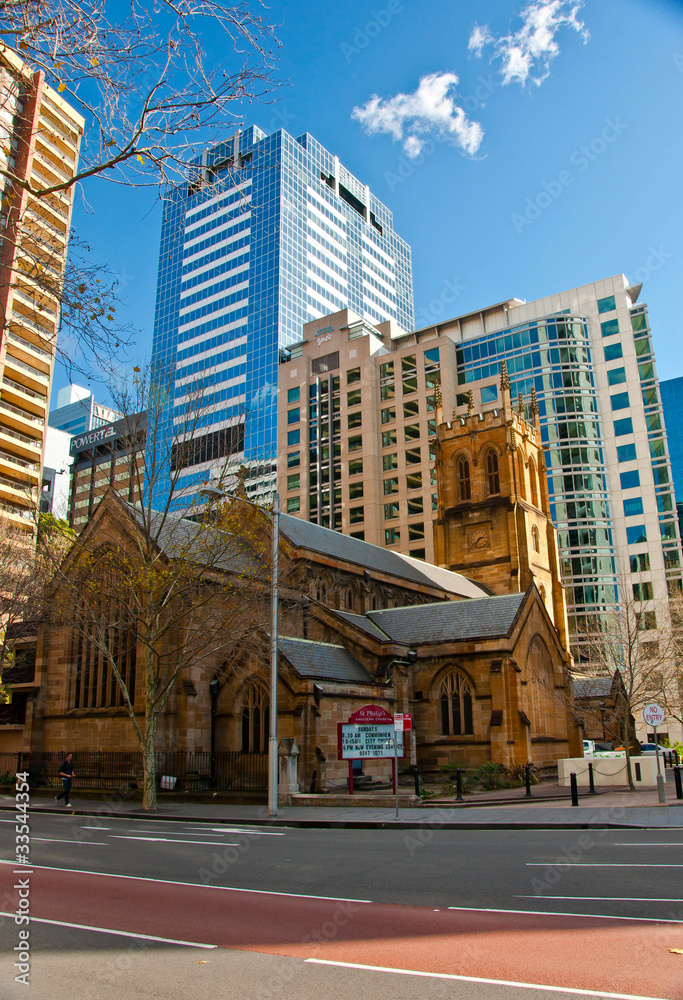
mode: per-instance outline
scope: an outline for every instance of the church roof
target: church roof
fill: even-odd
[[[280,530],[295,546],[309,549],[332,558],[355,564],[371,572],[383,573],[418,584],[443,590],[447,593],[468,598],[479,598],[491,592],[487,586],[473,581],[459,574],[402,554],[283,513],[280,519]]]
[[[344,647],[331,644],[290,637],[278,636],[278,648],[300,676],[315,679],[367,684],[375,684],[374,678]]]
[[[594,677],[587,677],[573,680],[573,693],[575,698],[603,698],[607,697],[611,694],[614,683],[614,678],[610,676],[596,676]]]
[[[406,645],[415,645],[442,642],[465,642],[504,637],[509,635],[526,596],[523,592],[508,595],[480,598],[475,600],[447,602],[388,609],[368,612],[366,616],[393,640]]]
[[[334,614],[338,617],[342,618],[362,631],[372,637],[385,642],[390,638],[365,615],[360,615],[345,611],[335,611]]]

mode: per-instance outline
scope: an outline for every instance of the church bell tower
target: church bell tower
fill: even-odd
[[[546,469],[541,440],[538,403],[533,388],[529,408],[529,419],[525,419],[525,401],[520,393],[517,409],[513,409],[510,399],[510,382],[504,360],[501,365],[500,406],[475,414],[471,389],[466,415],[453,412],[451,423],[443,422],[441,399],[437,398],[437,432],[436,465],[438,515],[434,527],[435,560],[437,564],[488,585],[496,595],[523,591],[534,581],[566,649],[568,636],[565,598],[560,580],[556,531],[550,519]]]

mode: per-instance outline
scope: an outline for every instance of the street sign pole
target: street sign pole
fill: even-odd
[[[398,730],[395,724],[394,733],[394,771],[395,793],[395,817],[397,821],[399,818],[399,797],[398,774]]]
[[[665,779],[661,767],[660,748],[658,738],[657,726],[653,726],[657,761],[657,779],[658,799],[659,803],[665,803],[666,799],[665,790]]]
[[[665,778],[661,767],[660,750],[658,738],[658,727],[664,722],[665,718],[664,711],[655,703],[649,705],[644,709],[643,714],[644,721],[653,727],[657,762],[657,780],[658,800],[660,804],[666,803],[665,786]]]

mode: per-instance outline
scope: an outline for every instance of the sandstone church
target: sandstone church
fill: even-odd
[[[338,759],[337,726],[365,704],[413,714],[414,730],[402,768],[416,765],[424,773],[451,762],[467,767],[486,763],[552,765],[558,758],[580,755],[581,732],[572,707],[565,602],[559,575],[556,535],[551,521],[536,399],[512,407],[507,373],[502,369],[500,406],[477,414],[472,405],[446,422],[437,402],[436,462],[438,510],[434,526],[436,567],[287,515],[281,516],[280,555],[284,603],[278,642],[278,739],[295,739],[299,748],[298,781],[307,790],[316,772],[318,791],[345,787],[349,764]],[[19,693],[26,699],[26,720],[18,748],[27,751],[138,750],[134,729],[101,656],[85,649],[67,625],[39,626],[34,681]],[[262,621],[242,648],[188,665],[173,688],[157,731],[158,750],[266,752],[268,736],[269,623]],[[134,507],[109,492],[74,545],[93,551],[139,529]],[[127,636],[119,638],[127,652],[136,713],[144,714],[143,672],[135,667],[138,648],[134,623],[127,624]],[[364,763],[366,774],[385,776],[385,761]],[[265,535],[271,522],[262,512],[251,510],[245,516],[262,519]]]

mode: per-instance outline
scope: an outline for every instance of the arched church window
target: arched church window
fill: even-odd
[[[487,452],[486,459],[487,490],[489,495],[500,493],[500,480],[498,454],[492,449]]]
[[[241,728],[241,752],[264,752],[268,749],[269,729],[269,696],[264,686],[255,680],[249,682],[243,690],[242,697]]]
[[[459,736],[473,734],[472,690],[469,682],[465,676],[457,671],[453,671],[446,676],[442,682],[439,693],[441,716],[442,735]]]
[[[540,540],[539,533],[538,529],[536,525],[532,525],[531,532],[533,550],[538,553],[540,552]]]
[[[531,458],[529,461],[529,476],[531,495],[531,501],[534,506],[538,508],[539,502],[538,482],[535,464]]]
[[[458,498],[460,501],[471,500],[471,489],[470,466],[469,462],[466,458],[462,457],[457,460],[457,472]]]
[[[553,734],[555,727],[555,714],[556,710],[554,678],[550,654],[543,640],[538,635],[532,643],[528,654],[526,668],[528,704],[528,713],[531,724],[531,735],[546,734]]]

